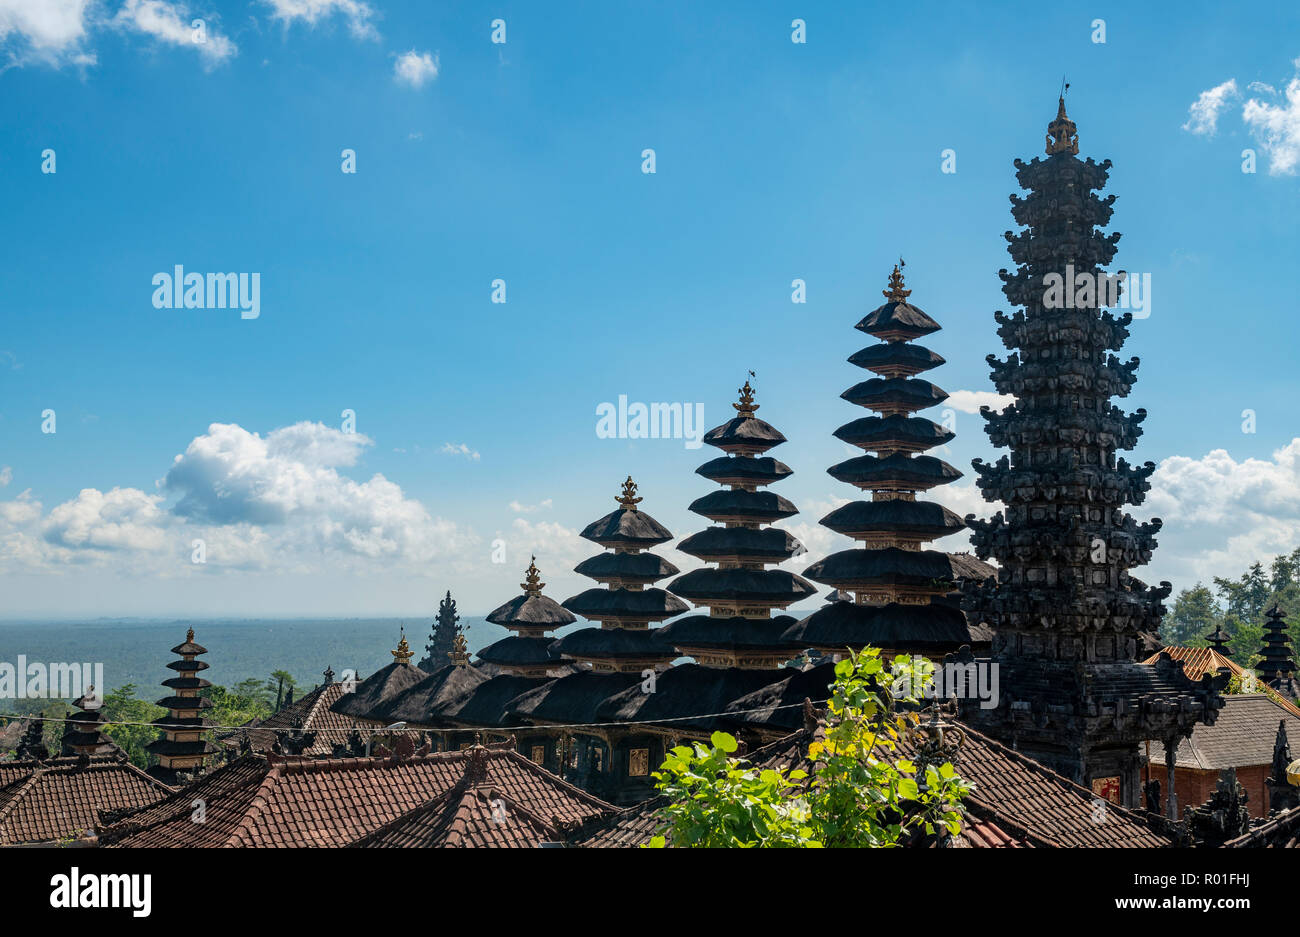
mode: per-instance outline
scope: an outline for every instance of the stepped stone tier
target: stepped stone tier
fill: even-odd
[[[789,559],[803,548],[789,532],[767,525],[799,513],[792,502],[764,488],[791,475],[791,468],[764,453],[786,441],[780,432],[757,416],[753,389],[747,380],[740,392],[736,418],[705,433],[702,441],[727,453],[697,468],[697,474],[728,487],[696,499],[688,509],[718,524],[682,540],[677,549],[714,565],[689,572],[671,581],[669,591],[695,604],[709,607],[709,613],[676,620],[663,628],[663,638],[700,664],[710,667],[774,668],[802,650],[781,636],[796,621],[792,616],[771,614],[815,593],[815,587],[801,576],[785,570],[768,568]]]
[[[955,433],[915,413],[943,402],[949,394],[917,375],[943,364],[945,359],[914,341],[941,329],[936,321],[909,301],[900,260],[891,273],[884,303],[861,320],[855,328],[881,340],[849,357],[849,362],[879,375],[856,384],[840,396],[875,413],[842,425],[833,435],[865,453],[829,468],[829,474],[872,496],[835,509],[820,524],[857,541],[859,546],[833,554],[804,570],[807,577],[834,587],[832,601],[785,632],[786,640],[832,654],[873,645],[888,654],[905,653],[941,657],[966,645],[987,651],[992,635],[984,625],[969,623],[959,604],[955,580],[966,578],[985,579],[995,570],[970,554],[923,549],[925,543],[968,530],[963,519],[937,502],[917,500],[917,494],[960,478],[961,472],[925,451],[953,440]]]
[[[456,638],[465,630],[459,625],[456,602],[452,598],[449,590],[440,603],[437,616],[426,649],[426,657],[419,662],[420,669],[432,673],[447,665],[454,655]]]
[[[1132,807],[1139,803],[1140,742],[1160,739],[1171,756],[1167,771],[1172,782],[1173,754],[1198,722],[1212,723],[1224,702],[1218,692],[1227,679],[1207,675],[1196,684],[1166,655],[1154,666],[1137,663],[1146,636],[1157,631],[1170,586],[1148,587],[1129,572],[1150,559],[1160,521],[1138,524],[1122,509],[1142,502],[1155,464],[1134,467],[1115,453],[1135,446],[1146,411],[1125,414],[1109,398],[1129,395],[1139,360],[1120,361],[1114,353],[1122,348],[1132,317],[1100,310],[1098,291],[1080,292],[1071,306],[1059,303],[1050,291],[1055,278],[1082,275],[1099,284],[1116,251],[1119,233],[1103,234],[1116,196],[1100,197],[1111,163],[1079,160],[1076,126],[1066,115],[1063,98],[1048,131],[1047,158],[1015,163],[1024,198],[1012,196],[1012,215],[1025,230],[1005,234],[1016,271],[999,271],[1007,300],[1024,311],[995,314],[1001,339],[1013,353],[1004,360],[988,356],[996,389],[1016,399],[1000,413],[981,408],[992,445],[1011,449],[993,465],[973,461],[985,499],[1005,505],[989,522],[967,517],[977,555],[998,560],[998,576],[966,583],[965,607],[969,615],[994,627],[993,662],[999,666],[999,705],[983,710],[975,700],[963,700],[964,719],[1078,782]]]
[[[566,659],[576,661],[581,670],[520,695],[507,707],[510,715],[537,725],[584,725],[598,722],[597,709],[607,698],[649,682],[652,676],[668,667],[679,653],[661,638],[662,630],[649,626],[686,611],[690,606],[653,583],[680,572],[674,565],[646,549],[672,540],[672,533],[641,509],[636,483],[628,476],[617,499],[618,509],[586,526],[580,536],[613,552],[602,552],[578,564],[574,570],[603,584],[563,601],[563,608],[599,623],[558,639],[553,648]],[[613,725],[561,732],[560,745],[566,756],[556,767],[561,776],[618,803],[630,803],[654,794],[649,772],[663,757],[661,740],[631,727]]]
[[[79,710],[69,716],[62,739],[63,755],[102,755],[118,751],[120,747],[103,731],[108,722],[102,710],[103,698],[91,684],[85,694],[72,703]]]
[[[212,707],[211,701],[198,695],[200,690],[211,686],[210,682],[196,675],[210,666],[196,659],[208,650],[194,641],[193,628],[187,630],[185,641],[170,650],[180,658],[166,665],[179,675],[163,681],[162,685],[172,690],[174,694],[157,700],[157,705],[168,709],[168,715],[155,720],[151,723],[163,730],[163,737],[146,746],[147,750],[158,758],[158,763],[149,770],[151,774],[166,782],[179,780],[179,775],[201,772],[207,758],[218,749],[203,737],[213,723],[201,714]]]
[[[1261,650],[1262,658],[1256,668],[1262,682],[1288,700],[1300,699],[1300,683],[1296,678],[1296,664],[1293,656],[1284,616],[1276,603],[1267,613],[1263,646]]]

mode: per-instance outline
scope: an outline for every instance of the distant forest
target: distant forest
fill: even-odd
[[[1300,547],[1287,554],[1278,555],[1267,565],[1258,561],[1237,579],[1214,577],[1212,589],[1200,583],[1179,592],[1162,623],[1160,634],[1163,644],[1196,647],[1208,646],[1207,636],[1220,626],[1228,636],[1232,660],[1246,668],[1251,668],[1260,658],[1266,612],[1277,604],[1286,617],[1292,649],[1300,647]]]

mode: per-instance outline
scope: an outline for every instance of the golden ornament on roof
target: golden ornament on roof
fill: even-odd
[[[531,557],[530,564],[526,572],[526,581],[519,586],[529,595],[538,595],[544,587],[545,583],[540,582],[540,572],[535,564],[535,555]]]
[[[747,379],[745,383],[738,391],[739,395],[739,402],[731,404],[738,412],[742,416],[752,416],[759,407],[754,401],[754,390]]]
[[[912,291],[904,288],[904,277],[901,269],[905,266],[905,261],[900,257],[899,263],[895,265],[889,278],[888,289],[881,293],[889,302],[904,302]]]
[[[414,655],[404,635],[404,629],[402,629],[400,639],[396,649],[390,652],[397,663],[408,664]]]
[[[629,475],[623,484],[621,495],[616,496],[616,502],[620,504],[624,509],[632,511],[637,511],[637,505],[644,499],[636,496],[637,490],[637,485]]]

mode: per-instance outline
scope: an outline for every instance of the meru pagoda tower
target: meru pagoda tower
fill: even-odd
[[[537,725],[583,725],[592,727],[561,732],[559,768],[563,777],[608,800],[630,804],[654,795],[650,771],[663,760],[662,740],[633,726],[599,726],[598,707],[608,698],[635,687],[651,688],[657,675],[678,656],[673,646],[662,639],[661,629],[649,627],[688,610],[687,604],[653,583],[679,573],[677,567],[648,549],[672,540],[673,534],[641,508],[636,485],[629,475],[616,499],[619,508],[588,525],[579,536],[606,549],[576,565],[575,571],[600,583],[564,601],[561,606],[598,624],[572,632],[554,642],[553,651],[578,664],[579,670],[521,695],[510,704],[508,714]]]
[[[999,271],[1007,300],[1024,311],[994,313],[1009,358],[987,357],[996,389],[1016,399],[1000,413],[981,408],[992,445],[1011,449],[993,465],[973,461],[985,499],[1006,506],[987,523],[968,516],[977,555],[999,562],[998,578],[966,583],[965,607],[973,620],[987,622],[995,631],[993,654],[1001,689],[997,707],[983,710],[975,700],[963,701],[963,717],[976,729],[1003,740],[1069,778],[1132,807],[1139,804],[1139,743],[1158,738],[1172,755],[1197,722],[1213,722],[1222,703],[1215,676],[1196,684],[1183,675],[1181,664],[1164,658],[1152,666],[1137,663],[1145,634],[1156,633],[1171,586],[1147,587],[1128,571],[1149,561],[1161,522],[1137,524],[1122,508],[1142,503],[1155,464],[1133,467],[1115,453],[1135,447],[1146,411],[1124,414],[1109,398],[1130,393],[1139,360],[1120,361],[1112,352],[1122,349],[1133,315],[1101,311],[1106,274],[1120,236],[1099,231],[1110,221],[1115,195],[1100,199],[1111,163],[1079,160],[1076,126],[1066,115],[1063,97],[1047,134],[1046,159],[1015,160],[1018,181],[1028,196],[1011,198],[1013,217],[1026,230],[1005,234],[1016,271]],[[1079,290],[1072,303],[1060,303],[1051,288],[1063,280],[1099,287]]]
[[[795,620],[789,615],[772,616],[773,609],[782,609],[815,593],[815,587],[797,574],[784,570],[766,568],[789,560],[802,547],[788,531],[768,525],[799,513],[790,501],[764,488],[791,475],[791,468],[764,453],[786,441],[781,432],[757,417],[753,389],[747,380],[734,407],[737,417],[705,434],[702,440],[726,453],[697,468],[697,474],[728,487],[695,500],[688,509],[717,523],[680,542],[679,551],[717,565],[682,574],[668,586],[672,593],[709,608],[709,615],[678,619],[665,629],[679,651],[710,667],[775,668],[799,652],[782,634]]]
[[[859,547],[838,552],[805,569],[805,575],[853,598],[834,600],[787,631],[786,638],[830,654],[872,645],[890,656],[903,652],[939,658],[966,645],[987,652],[991,638],[987,627],[970,625],[960,607],[956,579],[985,579],[996,571],[971,555],[922,549],[924,543],[967,530],[964,520],[937,502],[917,500],[917,495],[961,477],[959,470],[925,451],[953,440],[955,433],[915,412],[943,403],[949,395],[931,382],[915,376],[943,364],[945,359],[915,341],[940,330],[938,323],[909,301],[900,262],[892,271],[884,303],[861,320],[855,328],[881,340],[851,355],[848,362],[877,374],[842,393],[843,399],[879,414],[856,419],[835,431],[837,439],[862,449],[864,454],[830,467],[828,474],[872,496],[840,507],[821,520],[821,524],[858,542]]]
[[[185,641],[170,650],[180,658],[165,665],[179,675],[162,681],[162,685],[172,690],[173,695],[157,700],[157,704],[169,710],[167,715],[155,720],[151,723],[163,730],[163,737],[147,745],[146,750],[158,757],[158,763],[149,769],[149,773],[165,783],[178,784],[191,774],[201,773],[207,758],[217,750],[205,737],[213,723],[202,714],[213,706],[211,701],[198,695],[199,691],[211,686],[210,682],[196,675],[210,666],[197,658],[208,650],[195,642],[193,628],[187,630]]]

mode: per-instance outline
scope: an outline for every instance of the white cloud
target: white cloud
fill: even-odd
[[[38,62],[56,67],[66,64],[94,65],[94,55],[84,50],[83,44],[88,34],[91,0],[0,0],[0,42],[8,53],[11,65]]]
[[[1242,115],[1244,123],[1269,160],[1269,172],[1273,175],[1294,175],[1300,162],[1300,75],[1296,75],[1286,86],[1284,103],[1276,104],[1251,98],[1244,103]]]
[[[944,404],[965,413],[977,414],[981,406],[988,406],[995,411],[1000,411],[1014,401],[1014,396],[994,393],[990,391],[979,391],[959,390],[950,393]]]
[[[437,78],[439,71],[439,60],[436,55],[432,56],[427,52],[418,53],[413,49],[397,57],[394,66],[394,80],[400,84],[404,84],[417,89]]]
[[[1217,86],[1202,92],[1194,103],[1189,108],[1189,119],[1181,128],[1198,135],[1213,136],[1217,131],[1217,121],[1220,113],[1231,101],[1240,95],[1235,79],[1230,79]]]
[[[457,444],[449,443],[445,443],[440,450],[444,454],[458,455],[463,456],[473,461],[480,461],[480,453],[471,449],[464,443]]]
[[[47,571],[71,564],[96,563],[168,577],[214,568],[235,567],[260,570],[319,571],[322,567],[352,569],[401,567],[421,571],[434,560],[458,561],[479,543],[473,532],[436,517],[379,473],[360,483],[338,471],[356,464],[369,439],[314,423],[300,423],[270,432],[265,438],[232,424],[213,424],[177,457],[155,495],[134,488],[88,489],[47,512],[26,492],[11,501],[0,501],[0,558],[8,565]],[[190,563],[194,539],[205,541],[207,567]],[[173,564],[158,561],[170,553]]]
[[[263,4],[271,9],[272,17],[284,23],[286,27],[299,20],[312,27],[338,13],[347,19],[350,32],[358,38],[378,38],[378,33],[370,22],[376,11],[368,4],[359,0],[262,0]]]
[[[163,498],[158,495],[148,495],[136,488],[115,488],[106,493],[93,489],[84,489],[72,500],[59,505],[50,511],[42,526],[43,537],[50,543],[63,547],[156,552],[166,548],[168,519],[160,507]]]
[[[509,508],[516,513],[533,513],[541,509],[548,509],[552,507],[553,503],[552,499],[547,498],[535,505],[526,505],[516,500],[510,502]]]
[[[118,27],[143,33],[165,44],[194,49],[209,67],[230,59],[237,53],[237,46],[226,37],[216,32],[211,21],[195,15],[182,3],[175,3],[168,0],[127,0],[113,21]],[[201,19],[203,23],[197,28],[192,24]]]
[[[1188,587],[1198,580],[1209,582],[1213,576],[1236,577],[1256,561],[1264,561],[1300,546],[1300,438],[1296,438],[1266,459],[1235,460],[1226,450],[1217,449],[1199,458],[1176,456],[1162,461],[1151,478],[1152,488],[1142,508],[1143,517],[1160,516],[1164,522],[1152,565],[1158,576]]]
[[[1300,165],[1300,58],[1293,63],[1297,71],[1286,85],[1281,95],[1273,85],[1259,81],[1250,82],[1246,89],[1254,95],[1243,102],[1240,117],[1246,130],[1267,159],[1270,175],[1294,175]],[[1195,134],[1212,137],[1216,134],[1219,114],[1231,103],[1241,97],[1235,79],[1231,79],[1202,93],[1189,109],[1190,117],[1182,128]]]

